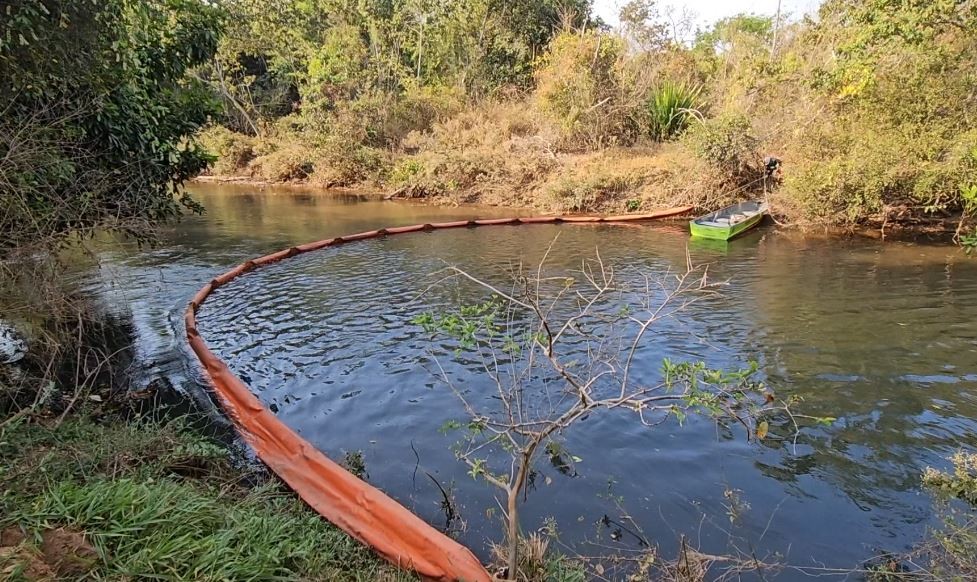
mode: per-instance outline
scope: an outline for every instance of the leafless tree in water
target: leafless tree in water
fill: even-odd
[[[662,362],[661,373],[652,378],[634,366],[657,324],[718,293],[725,283],[710,281],[707,268],[694,266],[688,257],[683,270],[658,273],[643,272],[625,282],[614,268],[603,261],[598,252],[570,275],[549,276],[546,266],[555,238],[536,267],[517,266],[504,288],[457,267],[447,267],[437,285],[450,281],[474,285],[491,296],[488,301],[439,314],[425,313],[414,320],[428,331],[451,338],[459,354],[471,355],[496,389],[489,399],[463,391],[442,362],[443,355],[433,354],[434,371],[462,403],[468,420],[450,423],[445,429],[464,429],[456,454],[469,468],[469,474],[496,486],[504,495],[503,509],[506,527],[505,560],[509,579],[521,578],[519,504],[541,451],[555,458],[565,454],[559,440],[574,423],[598,411],[619,409],[632,412],[641,424],[651,429],[673,418],[681,422],[690,414],[705,415],[725,424],[742,426],[749,438],[765,438],[769,424],[764,418],[786,414],[796,429],[798,416],[790,413],[788,401],[778,399],[754,378],[758,365],[735,371],[709,370],[702,362]]]

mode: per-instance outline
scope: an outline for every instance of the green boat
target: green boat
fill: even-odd
[[[766,204],[757,202],[741,202],[695,219],[690,222],[690,229],[693,237],[727,241],[749,230],[761,222],[767,210]]]

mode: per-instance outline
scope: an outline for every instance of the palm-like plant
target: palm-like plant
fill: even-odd
[[[699,113],[698,109],[701,105],[701,86],[694,86],[665,79],[650,95],[646,106],[648,134],[657,141],[666,141],[677,137],[688,125],[691,118]]]

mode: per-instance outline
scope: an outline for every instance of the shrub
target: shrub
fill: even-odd
[[[758,189],[759,183],[763,176],[762,165],[758,151],[759,141],[752,135],[750,122],[745,116],[734,114],[729,114],[694,124],[683,137],[683,144],[704,167],[695,173],[710,176],[709,182],[719,191],[711,194],[720,198],[726,198],[733,194]]]
[[[917,553],[921,553],[934,579],[947,580],[971,580],[977,578],[977,523],[973,511],[977,506],[977,454],[960,450],[949,459],[953,465],[953,472],[943,472],[928,467],[923,474],[923,485],[943,501],[958,499],[970,504],[970,509],[949,504],[942,506],[938,511],[942,518],[943,527],[931,533],[934,543],[925,544]]]
[[[461,112],[464,104],[464,96],[456,88],[437,86],[433,87],[410,87],[393,103],[383,120],[382,129],[384,141],[392,146],[398,144],[413,131],[427,131],[437,122],[444,121]]]
[[[641,184],[640,178],[632,175],[608,173],[596,173],[577,178],[565,178],[548,188],[545,193],[548,203],[552,210],[560,212],[576,212],[596,210],[610,202],[616,202],[625,195],[631,192]]]
[[[403,186],[413,184],[424,174],[425,170],[423,163],[415,158],[410,157],[402,159],[391,171],[388,180],[392,185]]]
[[[337,100],[350,100],[366,82],[369,51],[358,29],[354,26],[340,24],[326,29],[322,44],[310,52],[307,63],[302,95],[308,106],[330,108]]]
[[[254,145],[254,139],[246,135],[232,131],[222,126],[215,125],[207,128],[199,136],[199,141],[206,151],[216,159],[211,169],[211,173],[218,176],[233,175],[245,170],[249,164],[256,156]]]
[[[317,152],[314,164],[314,181],[330,186],[348,186],[378,178],[385,165],[386,154],[381,150],[354,142],[345,140],[342,136],[334,136],[329,138]]]
[[[865,114],[838,118],[833,123],[813,126],[800,133],[790,145],[794,153],[793,167],[785,179],[786,194],[802,203],[810,216],[827,221],[849,223],[862,222],[869,218],[890,214],[894,209],[933,213],[963,210],[964,202],[961,184],[973,183],[977,174],[968,147],[974,138],[971,131],[953,135],[938,127],[907,123],[891,126]]]
[[[625,51],[625,45],[619,37],[591,30],[580,33],[565,31],[557,35],[552,42],[537,73],[536,102],[541,111],[557,122],[562,127],[566,147],[573,149],[601,148],[608,145],[631,143],[636,133],[631,118],[632,108],[619,81],[618,70]]]
[[[271,153],[257,158],[251,163],[249,168],[252,176],[266,181],[275,182],[297,181],[307,179],[312,173],[315,166],[313,161],[314,155],[310,149],[301,145],[289,145]]]
[[[0,211],[0,259],[20,246],[57,246],[106,229],[148,241],[155,236],[155,227],[187,209],[200,210],[182,188],[184,182],[205,169],[211,160],[194,140],[194,135],[217,110],[211,95],[189,72],[208,62],[215,53],[222,20],[220,7],[208,2],[130,2],[126,0],[105,0],[98,2],[4,2],[0,28]]]
[[[950,459],[954,467],[953,473],[942,472],[932,468],[927,468],[923,476],[923,485],[945,497],[961,499],[977,507],[977,454],[960,451],[953,455]]]
[[[659,142],[675,138],[684,131],[696,114],[701,106],[701,87],[688,85],[667,80],[661,83],[650,95],[645,106],[645,125],[648,135]]]
[[[411,196],[449,196],[458,202],[469,202],[478,199],[482,202],[530,203],[529,194],[534,184],[543,179],[558,162],[548,147],[547,126],[540,123],[533,112],[519,103],[499,102],[486,102],[475,108],[468,109],[446,120],[435,123],[428,133],[412,132],[402,143],[403,150],[412,154],[399,162],[388,177],[389,182]]]

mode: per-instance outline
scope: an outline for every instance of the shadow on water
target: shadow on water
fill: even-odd
[[[446,420],[462,418],[461,407],[425,366],[431,342],[410,320],[420,312],[485,298],[474,292],[436,286],[431,275],[450,263],[502,284],[516,263],[534,264],[555,238],[549,269],[566,275],[598,249],[604,261],[621,269],[663,273],[683,269],[687,259],[710,265],[710,278],[730,281],[722,294],[657,327],[642,351],[637,373],[655,379],[662,359],[704,361],[717,368],[759,360],[766,382],[782,395],[799,397],[805,415],[838,417],[834,426],[806,428],[794,443],[787,426],[771,426],[771,437],[758,446],[703,421],[645,429],[628,414],[596,414],[567,434],[566,451],[578,459],[569,471],[543,461],[524,510],[527,525],[555,518],[566,544],[581,546],[595,537],[618,495],[646,535],[673,556],[681,534],[696,539],[705,551],[722,553],[734,539],[747,541],[761,556],[780,552],[792,564],[852,567],[880,550],[900,551],[918,539],[931,522],[930,499],[919,491],[919,474],[926,465],[945,467],[943,457],[959,447],[977,447],[977,264],[947,246],[788,237],[763,228],[724,244],[690,240],[684,223],[642,226],[586,225],[498,227],[415,234],[367,241],[302,256],[259,271],[220,289],[198,315],[202,332],[216,351],[286,423],[335,459],[350,451],[362,451],[369,479],[432,523],[441,523],[443,494],[427,478],[410,479],[416,468],[449,488],[468,527],[460,539],[478,550],[500,535],[491,489],[472,480],[450,450],[453,439],[437,431]],[[156,250],[109,247],[100,253],[102,277],[85,272],[80,280],[109,306],[124,305],[132,314],[138,361],[169,371],[175,385],[194,387],[197,374],[180,340],[182,309],[201,283],[243,260],[293,244],[380,227],[481,216],[512,215],[506,210],[439,208],[311,194],[218,187],[194,187],[209,213],[184,220]],[[464,388],[476,394],[490,392],[482,376],[464,359],[454,364],[471,372]],[[729,491],[739,491],[744,509],[729,521]],[[627,535],[609,546],[630,547]]]

